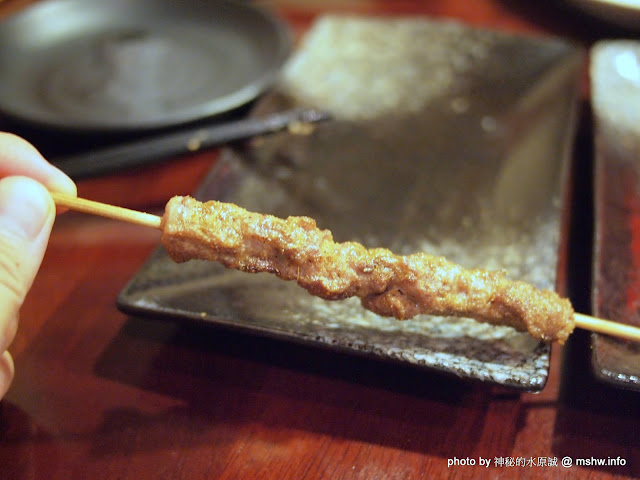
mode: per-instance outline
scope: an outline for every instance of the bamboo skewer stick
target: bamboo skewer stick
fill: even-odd
[[[116,220],[127,222],[156,229],[162,229],[162,220],[160,216],[89,200],[58,193],[52,192],[52,196],[56,205],[80,212],[101,216]],[[575,312],[574,319],[576,327],[593,332],[600,333],[625,339],[640,342],[640,328]]]
[[[161,217],[151,214],[116,206],[58,193],[52,192],[51,195],[57,205],[81,212],[105,217],[157,229],[161,229]]]
[[[640,328],[622,323],[602,319],[578,313],[574,313],[574,320],[577,327],[594,332],[640,342]]]

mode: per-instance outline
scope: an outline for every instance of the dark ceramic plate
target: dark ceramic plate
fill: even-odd
[[[236,203],[252,210],[284,216],[295,214],[313,216],[321,227],[331,229],[338,241],[353,240],[405,254],[424,250],[447,256],[468,267],[507,268],[511,277],[525,279],[543,288],[555,288],[563,236],[564,185],[573,130],[581,52],[560,41],[526,38],[422,19],[379,20],[331,17],[320,19],[286,67],[277,91],[259,102],[255,115],[303,104],[330,109],[335,117],[311,130],[297,126],[289,132],[254,140],[241,149],[227,150],[197,195],[202,199],[213,198]],[[362,309],[356,299],[334,302],[319,300],[290,282],[284,282],[266,274],[251,275],[223,269],[217,264],[195,261],[177,266],[160,249],[121,293],[118,305],[127,312],[168,316],[201,321],[263,335],[370,356],[526,390],[541,390],[548,377],[550,347],[510,328],[490,326],[470,320],[425,316],[404,322],[382,318]],[[340,51],[330,48],[334,41],[351,47]],[[361,83],[369,75],[370,85]]]
[[[290,51],[290,41],[287,28],[266,12],[247,4],[224,1],[193,0],[188,2],[164,0],[44,0],[1,22],[0,28],[0,111],[11,118],[44,127],[80,130],[137,130],[171,126],[212,116],[237,108],[253,100],[271,84]]]
[[[592,54],[591,71],[595,128],[595,207],[595,255],[593,307],[596,316],[640,327],[640,159],[638,155],[640,146],[640,42],[626,41],[604,41],[595,45]],[[592,363],[596,375],[603,380],[621,386],[640,390],[640,346],[635,343],[592,333]]]

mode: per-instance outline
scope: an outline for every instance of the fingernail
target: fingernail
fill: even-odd
[[[13,229],[17,233],[22,235],[26,239],[35,239],[40,233],[53,209],[52,202],[44,187],[35,181],[24,177],[8,177],[0,181],[0,218],[3,228]]]
[[[5,395],[11,384],[14,376],[15,369],[13,360],[11,356],[7,350],[0,357],[0,399]]]

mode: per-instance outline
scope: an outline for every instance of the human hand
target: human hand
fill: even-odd
[[[48,191],[56,191],[76,196],[76,186],[70,178],[47,162],[34,147],[24,140],[14,135],[0,132],[0,399],[4,396],[14,376],[14,364],[8,349],[16,334],[19,320],[19,311],[42,261],[56,213],[56,208]]]

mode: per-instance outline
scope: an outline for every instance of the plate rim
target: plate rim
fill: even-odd
[[[48,114],[42,109],[30,105],[25,108],[16,108],[16,102],[4,102],[0,96],[0,115],[11,121],[29,126],[59,131],[101,133],[118,133],[151,131],[178,126],[216,117],[231,112],[248,104],[266,91],[277,80],[280,70],[291,53],[293,46],[293,38],[290,28],[286,22],[265,8],[251,4],[232,0],[220,0],[213,3],[200,1],[186,8],[194,8],[201,6],[218,9],[230,8],[237,12],[248,11],[260,17],[271,29],[270,33],[274,40],[274,61],[258,75],[250,81],[228,94],[211,98],[199,105],[153,118],[113,119],[62,116],[58,117],[54,114]],[[29,16],[44,14],[46,10],[77,5],[84,9],[99,8],[117,11],[127,6],[128,2],[111,2],[104,4],[98,0],[46,0],[28,6],[0,22],[0,30],[11,28],[11,23],[23,21]],[[144,0],[151,3],[162,3],[163,0]],[[141,28],[148,24],[140,21]],[[176,7],[185,8],[177,2]],[[64,41],[69,37],[62,37]]]

